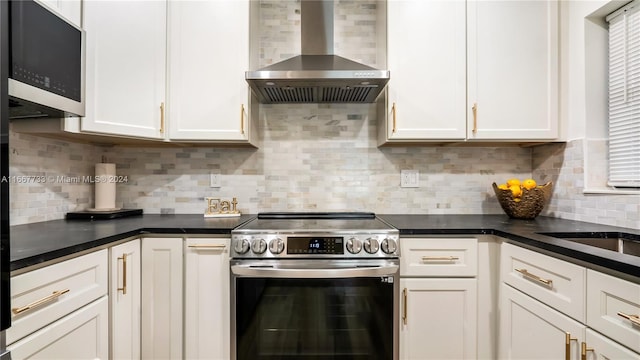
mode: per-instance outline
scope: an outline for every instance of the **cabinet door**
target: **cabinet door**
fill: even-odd
[[[189,359],[227,359],[231,356],[229,352],[230,342],[229,332],[230,326],[230,319],[229,260],[229,239],[194,238],[186,240],[185,262],[185,356]]]
[[[468,101],[467,114],[470,122],[467,135],[469,139],[528,140],[539,139],[555,139],[558,135],[559,56],[558,51],[558,1],[535,1],[468,1],[468,40],[469,44],[468,81]]]
[[[606,337],[590,329],[586,329],[586,341],[584,345],[581,345],[585,348],[586,360],[598,360],[621,359],[640,359],[640,354],[634,352]]]
[[[86,31],[86,117],[82,118],[81,131],[145,138],[164,138],[163,109],[165,97],[166,45],[166,1],[84,1],[83,6],[83,24]]]
[[[11,358],[17,359],[108,359],[108,298],[105,296],[92,303],[41,329],[13,344],[8,347],[11,352]]]
[[[243,76],[249,67],[249,0],[224,0],[220,1],[169,1],[169,60],[169,81],[168,108],[170,135],[171,140],[202,140],[247,141],[249,133],[249,87]]]
[[[448,0],[434,1],[411,0],[407,1],[389,1],[387,5],[388,67],[392,75],[388,87],[388,103],[386,115],[386,129],[379,129],[385,132],[389,141],[399,140],[410,141],[432,139],[464,139],[466,135],[466,113],[464,108],[466,101],[466,21],[465,17],[466,5],[462,0]]]
[[[110,249],[111,282],[110,287],[111,319],[111,356],[115,359],[140,359],[141,296],[140,281],[141,274],[140,263],[141,259],[140,248],[140,239],[132,241],[115,246]]]
[[[182,301],[183,293],[183,250],[182,238],[143,238],[141,243],[142,253],[142,336],[141,352],[144,359],[177,359],[182,358],[182,346],[183,326],[182,319],[183,305]]]
[[[400,282],[402,297],[400,333],[400,358],[405,359],[475,359],[477,345],[477,292],[475,279],[403,279]]]
[[[498,343],[499,351],[498,359],[579,359],[580,351],[580,343],[584,341],[585,335],[585,327],[581,324],[511,287],[503,283],[500,289],[500,319]]]

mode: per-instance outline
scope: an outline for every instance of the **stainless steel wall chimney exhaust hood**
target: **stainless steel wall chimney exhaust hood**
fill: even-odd
[[[334,6],[332,1],[314,0],[301,0],[301,35],[302,55],[297,56],[255,71],[247,71],[245,75],[247,81],[261,103],[279,104],[284,103],[373,103],[389,81],[389,71],[376,69],[333,54],[334,50],[333,29]]]

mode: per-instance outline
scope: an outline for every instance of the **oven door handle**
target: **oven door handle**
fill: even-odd
[[[282,278],[343,278],[366,277],[387,276],[396,274],[400,266],[396,265],[371,266],[340,268],[283,268],[245,265],[232,265],[231,270],[234,275],[253,277]]]

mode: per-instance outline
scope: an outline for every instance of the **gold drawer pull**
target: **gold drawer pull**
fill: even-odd
[[[587,360],[587,352],[592,352],[595,350],[592,348],[588,348],[586,342],[582,342],[581,345],[581,360]]]
[[[397,128],[396,127],[396,106],[395,101],[392,106],[392,127],[392,134],[396,133]]]
[[[407,299],[408,295],[407,292],[407,288],[404,288],[403,291],[403,307],[402,320],[404,325],[407,325],[408,312],[407,309]]]
[[[188,248],[203,249],[225,249],[227,245],[223,244],[210,244],[212,245],[206,244],[195,244],[193,245],[188,245]]]
[[[577,341],[577,338],[572,338],[570,333],[566,331],[565,336],[565,358],[566,360],[570,360],[571,358],[571,341]]]
[[[123,274],[122,285],[124,285],[120,288],[117,288],[117,291],[122,291],[122,295],[126,295],[127,289],[127,282],[126,284],[127,278],[127,255],[125,252],[122,256],[117,258],[118,260],[122,259],[123,263]]]
[[[241,104],[240,125],[241,134],[243,134],[243,136],[245,132],[244,129],[244,117],[245,111],[244,104]]]
[[[473,126],[472,130],[473,134],[476,134],[477,132],[477,110],[478,108],[477,103],[474,103],[472,107],[473,119]]]
[[[55,291],[51,294],[41,299],[19,308],[13,308],[12,311],[16,315],[32,309],[40,306],[52,301],[56,299],[62,295],[70,291],[68,288],[63,290],[59,290]]]
[[[530,273],[525,269],[516,269],[514,270],[520,273],[524,276],[524,277],[534,281],[547,287],[551,288],[553,287],[553,283],[551,279],[544,279],[536,275]]]
[[[426,262],[431,261],[455,261],[459,260],[459,257],[455,256],[423,256],[422,259],[422,261]]]
[[[618,312],[617,315],[622,317],[630,321],[633,325],[640,326],[640,316],[638,315],[632,315],[626,314],[622,312]]]
[[[160,133],[164,133],[165,121],[165,107],[164,102],[161,102],[160,107],[160,127],[159,131]]]

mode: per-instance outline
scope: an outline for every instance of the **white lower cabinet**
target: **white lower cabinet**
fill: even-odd
[[[580,345],[585,339],[585,326],[578,322],[508,285],[503,283],[500,289],[499,355],[498,359],[573,359],[578,360],[580,356]]]
[[[141,296],[142,302],[141,355],[143,359],[179,359],[183,357],[183,247],[182,238],[145,238],[141,241],[142,265],[142,291]]]
[[[140,359],[141,323],[141,255],[140,240],[136,239],[110,248],[110,264],[111,280],[109,289],[111,310],[110,315],[111,322],[110,337],[111,359]]]
[[[12,325],[6,332],[7,343],[13,359],[107,359],[109,355],[108,313],[109,309],[107,291],[108,268],[107,250],[101,250],[11,277]]]
[[[478,346],[477,325],[478,318],[477,283],[478,240],[474,238],[426,238],[400,238],[400,245],[402,252],[400,263],[401,314],[400,319],[400,359],[476,359]]]
[[[400,359],[476,359],[477,287],[475,279],[425,278],[418,278],[414,279],[402,278],[399,285],[402,290],[402,312],[400,330]]]
[[[185,359],[197,359],[222,360],[230,358],[230,329],[229,250],[230,238],[188,238],[185,243],[185,310],[184,314],[185,352]]]
[[[108,296],[103,296],[102,298],[43,328],[15,343],[7,347],[11,352],[11,359],[108,359],[109,350],[108,345]]]

